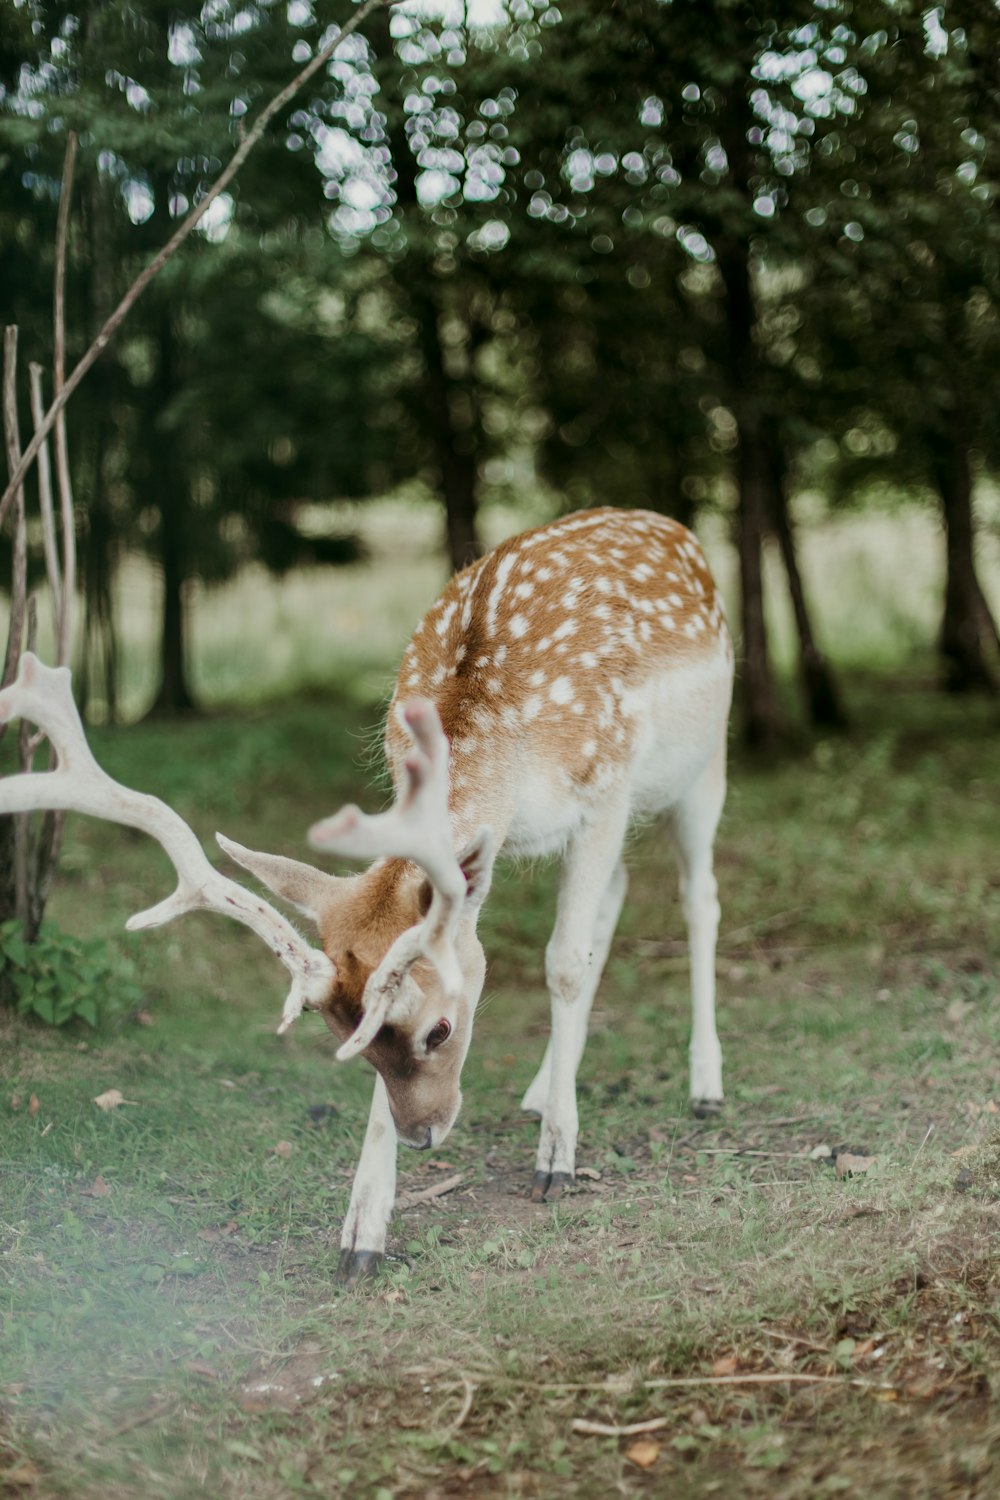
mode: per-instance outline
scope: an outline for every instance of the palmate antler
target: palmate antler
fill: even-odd
[[[424,956],[430,960],[439,974],[446,999],[456,999],[462,991],[462,975],[454,943],[467,887],[462,865],[454,850],[448,815],[448,777],[449,747],[435,706],[427,699],[412,699],[400,711],[415,741],[405,760],[402,784],[392,807],[383,814],[366,815],[352,804],[308,830],[313,847],[349,857],[370,859],[385,856],[412,860],[426,872],[432,888],[431,903],[424,919],[398,936],[367,982],[364,997],[364,1015],[356,1031],[340,1048],[337,1055],[343,1060],[367,1048],[383,1024],[408,1005],[404,985],[413,965]],[[471,857],[489,836],[485,829],[462,858]]]
[[[0,725],[14,718],[25,718],[44,731],[56,751],[58,762],[56,770],[10,776],[0,780],[0,814],[15,814],[37,809],[72,810],[140,829],[159,842],[177,870],[178,884],[171,897],[128,919],[128,931],[158,926],[195,909],[218,911],[248,926],[261,937],[293,976],[278,1033],[286,1031],[305,1007],[319,1008],[328,999],[335,976],[334,966],[322,951],[310,947],[277,910],[212,867],[192,830],[174,810],[154,796],[125,787],[103,772],[90,751],[72,694],[68,668],[49,669],[30,651],[22,656],[17,680],[0,693]]]

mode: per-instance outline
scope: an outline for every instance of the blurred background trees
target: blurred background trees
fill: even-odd
[[[766,628],[764,550],[781,555],[793,609],[807,716],[836,726],[844,713],[797,556],[796,496],[806,487],[831,506],[907,494],[939,507],[946,564],[939,643],[949,688],[996,690],[998,633],[975,565],[976,493],[996,472],[1000,227],[995,210],[1000,90],[995,0],[951,0],[932,9],[913,0],[787,0],[774,10],[740,0],[576,0],[562,11],[542,0],[412,0],[378,12],[298,98],[141,301],[68,407],[83,566],[82,685],[115,715],[118,685],[117,569],[137,550],[154,559],[164,586],[155,710],[174,713],[193,707],[185,630],[189,581],[220,581],[257,559],[276,571],[355,556],[328,504],[418,486],[440,503],[447,554],[460,567],[482,547],[481,503],[496,493],[547,493],[551,509],[604,503],[653,506],[694,524],[706,510],[726,516],[739,554],[742,724],[749,741],[768,747],[784,732]],[[27,357],[49,359],[53,236],[66,131],[80,133],[68,296],[72,361],[137,272],[217,174],[244,126],[352,8],[319,0],[78,0],[5,0],[0,38],[0,250],[5,322],[18,322]]]

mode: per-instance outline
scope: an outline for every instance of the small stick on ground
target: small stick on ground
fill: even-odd
[[[404,1209],[426,1201],[430,1201],[445,1195],[453,1190],[462,1183],[464,1179],[462,1174],[457,1174],[420,1191],[403,1193],[399,1196],[394,1207],[398,1209]]]
[[[662,1417],[641,1422],[623,1425],[608,1424],[579,1418],[573,1420],[570,1429],[574,1432],[589,1435],[616,1437],[627,1437],[661,1430],[669,1426],[669,1418]]]

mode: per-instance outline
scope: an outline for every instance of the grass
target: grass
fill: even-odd
[[[284,975],[237,925],[202,916],[142,937],[120,937],[124,917],[162,895],[170,880],[162,854],[137,834],[75,819],[52,912],[65,926],[121,944],[144,990],[142,1011],[64,1034],[0,1016],[0,1493],[50,1497],[261,1497],[350,1494],[364,1500],[428,1496],[768,1495],[987,1496],[1000,1483],[995,1402],[1000,1335],[995,1249],[1000,1199],[997,946],[1000,916],[995,834],[996,710],[856,676],[851,694],[864,735],[820,742],[782,765],[737,764],[717,857],[724,915],[718,972],[728,1099],[721,1121],[694,1122],[686,1106],[687,987],[679,910],[662,838],[650,827],[633,838],[631,895],[598,1001],[581,1078],[581,1164],[591,1171],[559,1206],[528,1203],[536,1127],[517,1111],[547,1034],[542,957],[555,890],[549,866],[502,870],[482,922],[492,969],[466,1076],[464,1115],[437,1157],[401,1156],[401,1192],[418,1192],[459,1174],[454,1192],[396,1212],[390,1274],[351,1293],[334,1285],[339,1229],[364,1128],[370,1073],[334,1062],[334,1043],[314,1017],[276,1039]],[[180,725],[94,731],[96,754],[114,775],[171,799],[207,842],[217,825],[248,844],[301,855],[300,830],[367,782],[373,713],[348,696],[313,696]],[[662,1419],[645,1441],[575,1432],[577,1418],[619,1425]],[[843,1149],[876,1159],[865,1175],[839,1180],[829,1162]],[[92,1101],[113,1087],[131,1101],[105,1114]]]
[[[502,868],[482,921],[490,968],[457,1129],[435,1158],[402,1154],[400,1192],[414,1195],[459,1176],[452,1192],[396,1211],[389,1274],[349,1293],[334,1284],[340,1226],[365,1125],[371,1073],[335,1063],[333,1041],[314,1017],[276,1039],[285,976],[242,928],[205,916],[133,938],[121,934],[125,917],[162,896],[173,881],[162,854],[139,834],[73,819],[51,914],[70,930],[111,942],[142,988],[141,1007],[111,1012],[102,1029],[55,1033],[0,1012],[0,1495],[112,1500],[352,1495],[362,1500],[475,1497],[768,1495],[986,1496],[996,1493],[1000,1122],[996,707],[945,700],[920,681],[940,552],[926,515],[853,518],[804,532],[804,562],[823,636],[845,668],[856,733],[808,744],[781,764],[736,763],[717,856],[724,917],[718,971],[728,1104],[720,1121],[694,1122],[686,1105],[687,983],[681,918],[665,842],[654,827],[632,838],[630,897],[596,1007],[582,1077],[579,1187],[557,1206],[528,1202],[536,1127],[517,1110],[548,1033],[542,962],[555,897],[551,867]],[[172,801],[209,846],[216,827],[251,845],[302,856],[301,830],[372,782],[379,697],[406,635],[443,576],[424,511],[347,516],[369,530],[370,564],[271,583],[255,573],[194,599],[195,681],[216,713],[196,722],[93,732],[96,754],[114,775]],[[125,574],[127,700],[136,712],[149,695],[149,643],[156,619],[146,575]],[[661,1423],[643,1439],[580,1433],[577,1421]],[[865,1174],[839,1179],[832,1163],[843,1150],[874,1159]],[[708,546],[726,588],[732,557],[709,526]],[[779,609],[772,621],[779,659],[788,659],[789,625]],[[114,1087],[130,1102],[104,1114],[92,1101]],[[995,590],[1000,566],[984,543],[983,582]],[[490,515],[497,536],[532,519]]]

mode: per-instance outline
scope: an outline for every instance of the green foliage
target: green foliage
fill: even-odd
[[[136,1005],[142,998],[142,991],[134,980],[134,966],[119,956],[108,941],[98,938],[83,940],[50,923],[43,926],[34,944],[26,943],[21,924],[13,918],[0,924],[0,997],[9,998],[21,1015],[30,1015],[52,1026],[61,1027],[74,1020],[83,1020],[93,1027],[114,1013]]]

